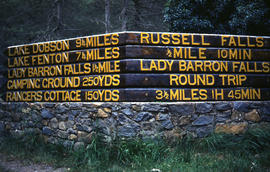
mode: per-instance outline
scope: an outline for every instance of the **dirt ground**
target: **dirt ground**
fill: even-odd
[[[14,157],[6,155],[0,153],[0,172],[65,172],[69,171],[69,169],[63,168],[54,169],[54,168],[49,166],[45,164],[34,164],[28,161],[24,161],[16,159]]]

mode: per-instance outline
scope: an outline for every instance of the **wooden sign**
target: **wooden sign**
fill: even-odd
[[[8,79],[22,78],[49,77],[67,76],[84,75],[94,74],[115,73],[253,73],[270,74],[270,62],[264,61],[251,61],[253,62],[245,61],[210,61],[194,60],[196,61],[188,60],[162,60],[140,59],[141,60],[133,59],[129,60],[117,60],[87,63],[68,64],[58,65],[41,66],[33,67],[13,68],[9,68],[7,75]]]
[[[11,79],[7,81],[7,90],[33,90],[56,89],[70,89],[79,88],[77,89],[85,88],[118,88],[116,87],[125,88],[125,87],[132,88],[138,88],[149,87],[154,88],[179,87],[184,88],[193,87],[197,88],[198,87],[253,87],[257,88],[260,87],[264,87],[270,85],[270,75],[246,74],[174,74],[176,73],[168,74],[134,74],[121,74],[99,75],[74,76],[64,77],[55,77],[35,78],[15,79]]]
[[[199,47],[186,47],[180,46],[182,47],[162,46],[152,46],[130,45],[126,45],[125,48],[125,57],[128,58],[136,59],[139,57],[142,59],[164,59],[187,60],[205,60],[238,61],[270,61],[270,49],[262,49],[240,48],[221,48]]]
[[[22,56],[36,54],[42,54],[59,52],[75,50],[91,48],[100,47],[109,47],[119,45],[123,42],[123,40],[119,40],[120,38],[119,33],[111,33],[113,34],[92,35],[94,36],[81,37],[70,39],[53,41],[36,43],[30,44],[21,45],[8,47],[8,48],[5,53],[9,56],[11,57],[18,56]],[[123,39],[124,34],[121,34],[121,39]]]
[[[150,101],[148,102],[158,101],[223,101],[249,100],[256,101],[269,100],[270,93],[270,88],[181,88],[177,89],[161,88],[128,88],[124,89],[97,89],[87,90],[83,89],[75,90],[50,90],[28,91],[7,91],[5,97],[6,101],[15,102],[67,102],[81,102],[110,101],[114,102],[125,101],[131,102],[136,101]]]
[[[166,46],[170,45],[177,46],[183,46],[216,47],[227,47],[256,48],[270,48],[270,37],[266,36],[250,36],[232,35],[210,34],[200,34],[180,33],[176,33],[154,32],[127,32],[125,44],[130,44],[153,45],[161,45]]]
[[[74,51],[62,52],[46,54],[40,54],[27,56],[23,56],[8,58],[7,65],[10,68],[18,67],[39,66],[49,65],[60,64],[66,64],[84,62],[106,61],[111,60],[116,60],[124,57],[124,48],[116,47],[106,47],[108,48],[103,48],[91,49],[80,51]]]
[[[32,67],[16,68],[12,68],[8,69],[8,79],[18,78],[22,78],[47,77],[70,76],[81,75],[97,74],[110,73],[119,73],[121,72],[121,68],[119,67],[123,66],[124,62],[122,61],[123,62],[116,60],[118,61],[107,61],[88,63],[67,64],[59,65],[54,65],[44,66]]]
[[[161,60],[143,59],[137,60],[131,59],[133,60],[128,60],[122,61],[124,67],[123,67],[122,71],[129,72],[151,72],[158,73],[156,72],[168,73],[172,72],[177,73],[230,73],[262,73],[266,74],[270,72],[270,63],[265,61],[252,62],[246,61],[218,61],[210,60],[206,61],[200,60],[164,60],[166,59]]]
[[[92,48],[99,47],[110,47],[122,45],[143,45],[184,46],[207,47],[227,47],[232,48],[236,47],[245,48],[270,48],[270,37],[266,36],[248,36],[232,35],[210,34],[200,34],[178,33],[151,32],[150,32],[120,32],[116,33],[88,36],[69,39],[53,41],[30,44],[11,46],[6,50],[6,54],[11,57],[22,56],[34,54],[40,54],[53,53],[58,52]]]
[[[158,101],[162,102],[175,101],[236,101],[240,100],[255,101],[270,100],[270,37],[264,36],[245,36],[233,35],[199,34],[144,32],[120,32],[115,33],[83,37],[15,46],[8,47],[6,52],[8,56],[7,65],[8,67],[5,100],[11,102],[75,102],[110,101],[114,102],[125,101]]]
[[[56,53],[42,54],[23,56],[8,58],[7,62],[7,66],[10,68],[20,67],[37,66],[42,66],[59,64],[63,64],[80,63],[87,62],[104,61],[126,59],[136,59],[139,57],[142,59],[163,59],[186,60],[210,60],[233,61],[270,61],[270,50],[266,49],[262,49],[224,48],[214,48],[192,47],[172,47],[152,46],[130,45],[125,46],[100,48],[83,50],[60,52]]]

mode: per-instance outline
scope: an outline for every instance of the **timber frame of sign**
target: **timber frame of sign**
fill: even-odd
[[[5,98],[6,102],[94,102],[105,101],[115,102],[122,101],[131,102],[136,101],[140,102],[197,101],[257,101],[270,100],[270,36],[254,36],[232,35],[174,33],[152,32],[134,32],[130,31],[81,37],[69,39],[21,45],[8,47],[5,53],[8,57],[7,64],[8,68]]]

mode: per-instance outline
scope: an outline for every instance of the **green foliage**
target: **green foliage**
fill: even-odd
[[[256,128],[248,130],[245,134],[236,136],[227,134],[216,134],[200,140],[188,137],[171,144],[168,144],[161,140],[145,140],[139,139],[117,140],[109,144],[105,144],[99,136],[95,136],[90,144],[83,148],[76,151],[64,147],[60,145],[45,144],[39,136],[31,134],[18,138],[6,138],[0,145],[0,151],[10,155],[25,159],[30,159],[35,162],[45,162],[58,167],[69,167],[73,171],[149,171],[154,168],[160,169],[162,171],[204,171],[210,169],[217,172],[224,171],[264,171],[270,168],[270,127],[264,128]]]
[[[165,9],[165,20],[169,25],[171,31],[180,32],[212,33],[222,33],[239,34],[262,35],[269,35],[270,31],[270,3],[266,0],[194,0],[190,1],[180,0],[169,0]]]

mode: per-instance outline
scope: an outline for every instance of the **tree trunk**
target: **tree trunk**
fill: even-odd
[[[127,12],[128,4],[128,0],[124,0],[124,3],[122,13],[121,11],[122,17],[122,31],[127,31]]]
[[[105,27],[106,33],[110,32],[110,0],[105,0]]]
[[[63,29],[63,17],[62,10],[63,0],[56,0],[54,1],[55,5],[55,9],[56,8],[54,16],[55,16],[56,20],[55,24],[55,28],[53,30],[54,33],[55,31],[57,35],[60,31],[64,30]]]
[[[57,6],[57,22],[58,30],[61,30],[62,28],[63,23],[62,20],[63,19],[62,16],[62,0],[56,0]]]
[[[135,18],[134,23],[134,25],[137,31],[138,29],[138,31],[142,30],[143,26],[142,28],[141,15],[142,15],[141,12],[142,8],[141,10],[142,5],[140,1],[142,0],[133,0],[135,9],[135,13],[134,20]]]

